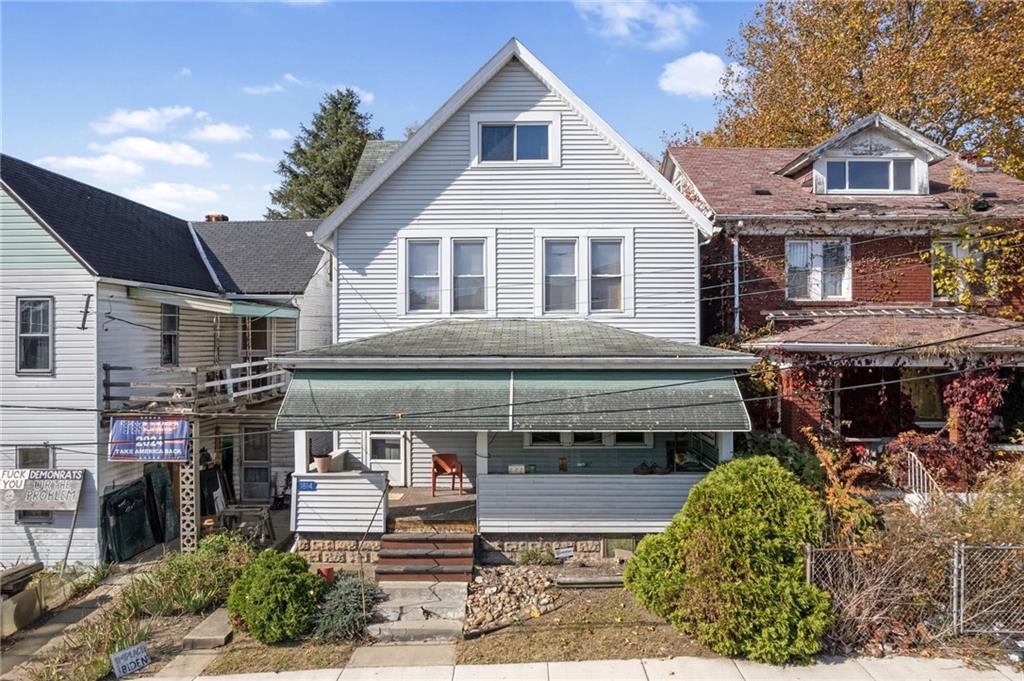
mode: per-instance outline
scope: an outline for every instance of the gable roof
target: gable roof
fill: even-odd
[[[934,163],[950,155],[950,151],[919,133],[880,112],[875,112],[859,119],[826,140],[805,151],[777,171],[783,175],[792,175],[799,172],[830,149],[841,144],[851,137],[869,128],[880,128],[895,136],[923,153],[928,163]]]
[[[429,363],[441,359],[487,358],[492,360],[557,359],[659,358],[680,360],[693,359],[706,363],[712,359],[748,366],[752,359],[749,355],[711,347],[662,339],[587,320],[487,319],[483,320],[445,320],[314,349],[290,353],[281,359],[286,363],[302,364],[303,360],[332,359],[412,360]]]
[[[516,59],[536,77],[571,106],[601,134],[623,153],[627,160],[659,190],[671,202],[693,220],[699,230],[706,235],[711,235],[712,226],[709,220],[683,196],[659,172],[573,92],[517,39],[512,38],[451,97],[392,155],[355,189],[351,189],[345,200],[322,223],[316,234],[317,241],[324,244],[334,231],[443,125],[511,60]]]
[[[367,140],[350,182],[347,193],[351,193],[361,185],[404,144],[404,141],[396,140]]]
[[[18,200],[27,205],[53,234],[98,276],[164,285],[203,291],[216,291],[216,286],[199,253],[186,221],[114,194],[83,183],[7,155],[0,157],[0,178]]]
[[[780,174],[776,170],[806,150],[798,148],[709,147],[681,146],[668,149],[671,159],[696,187],[718,218],[785,217],[801,217],[817,219],[859,219],[870,216],[900,219],[940,219],[944,221],[956,221],[966,219],[955,209],[962,195],[950,189],[948,181],[952,169],[957,166],[969,175],[975,193],[988,205],[983,215],[995,218],[1024,218],[1024,182],[997,170],[989,169],[983,172],[959,162],[956,156],[951,155],[933,165],[929,172],[930,191],[928,195],[848,195],[814,194],[806,173],[793,177]],[[758,194],[753,190],[767,190]]]
[[[298,220],[199,222],[192,225],[196,232],[219,282],[226,291],[243,294],[302,294],[324,255],[310,235],[320,223],[318,219]]]

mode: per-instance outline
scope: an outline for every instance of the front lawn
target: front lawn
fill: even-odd
[[[203,675],[215,675],[253,673],[274,673],[283,671],[325,668],[342,668],[347,664],[352,652],[352,646],[347,643],[322,643],[312,640],[307,640],[269,645],[262,644],[241,633],[236,632],[235,638],[213,662],[203,671]]]

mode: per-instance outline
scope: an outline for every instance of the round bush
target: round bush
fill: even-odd
[[[227,604],[229,613],[257,640],[263,643],[273,643],[297,638],[307,633],[312,626],[318,603],[325,586],[322,578],[309,572],[306,560],[295,554],[264,550],[248,565],[231,589]]]
[[[742,656],[769,663],[804,662],[821,649],[821,639],[831,620],[828,595],[804,580],[803,543],[819,541],[824,516],[814,496],[772,457],[760,456],[734,461],[717,468],[692,489],[685,505],[662,534],[644,537],[624,574],[625,583],[641,603],[720,654]]]

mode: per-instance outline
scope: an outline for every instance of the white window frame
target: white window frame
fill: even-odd
[[[51,296],[16,296],[14,328],[15,332],[16,375],[49,376],[55,375],[55,338],[56,334],[55,321],[55,298]],[[47,301],[49,311],[48,330],[47,334],[29,333],[21,333],[21,302],[38,302]],[[36,368],[22,368],[21,337],[48,337],[48,366],[42,369]]]
[[[51,525],[54,521],[54,511],[15,511],[15,524],[20,525],[32,526],[41,525]],[[29,449],[46,449],[48,453],[48,460],[47,469],[53,469],[55,466],[55,449],[52,445],[38,444],[24,444],[15,447],[15,468],[23,468],[21,456],[22,450]],[[32,515],[25,515],[29,513]]]
[[[181,308],[177,305],[162,303],[160,305],[160,362],[161,366],[172,367],[176,367],[180,366],[181,336]],[[163,360],[163,342],[165,337],[174,337],[174,356],[172,362],[166,363]],[[164,321],[166,317],[171,316],[165,313],[169,310],[174,310],[175,328],[172,332],[164,329]]]
[[[527,112],[491,112],[471,113],[469,117],[470,131],[470,167],[516,167],[561,166],[561,112],[529,111]],[[481,161],[481,130],[483,125],[502,125],[531,124],[544,123],[548,124],[548,159],[500,161]]]
[[[916,159],[912,156],[875,157],[864,156],[862,157],[835,157],[822,159],[820,170],[823,183],[828,194],[895,194],[900,195],[917,194],[918,181],[917,183],[918,167]],[[849,186],[849,163],[854,162],[884,162],[889,164],[888,181],[888,188],[868,189],[832,188],[828,183],[828,163],[843,162],[846,166],[845,171],[846,185]],[[896,161],[908,161],[910,165],[910,184],[908,189],[894,190],[894,169]]]
[[[800,302],[847,301],[852,300],[852,268],[851,243],[849,238],[794,238],[785,239],[786,264],[785,269],[785,299]],[[823,258],[824,246],[828,243],[842,243],[844,248],[846,265],[844,271],[841,296],[825,296],[823,292]],[[796,242],[807,243],[809,255],[808,297],[790,297],[788,282],[789,278],[789,245]]]
[[[433,319],[453,317],[492,317],[497,315],[497,301],[496,230],[492,228],[451,228],[442,230],[414,228],[402,231],[397,238],[398,255],[396,312],[398,316]],[[439,242],[440,267],[439,272],[439,309],[431,311],[410,311],[408,305],[408,241],[434,240]],[[475,241],[484,241],[484,275],[485,307],[483,311],[454,312],[453,241]]]
[[[374,461],[393,462],[401,462],[403,458],[402,448],[403,446],[403,432],[369,431],[365,435],[366,441],[366,459],[367,463]],[[399,455],[397,459],[377,459],[373,458],[373,441],[397,440],[399,448]]]
[[[534,287],[535,293],[534,316],[572,318],[625,318],[635,316],[634,285],[634,266],[635,258],[633,229],[594,229],[586,230],[546,228],[534,230]],[[577,304],[575,311],[545,311],[544,264],[544,245],[547,240],[560,241],[576,240]],[[590,297],[591,263],[591,241],[605,241],[617,239],[622,241],[621,252],[622,301],[620,310],[592,310]]]
[[[248,317],[240,316],[238,319],[238,356],[244,360],[248,361],[252,355],[251,349],[246,346],[247,335],[246,328],[247,320],[257,319],[254,317]],[[277,329],[274,317],[260,317],[267,320],[268,337],[267,339],[268,347],[266,356],[273,354],[275,346]]]
[[[559,445],[546,443],[534,444],[533,439],[534,432],[523,432],[523,448],[536,449],[630,449],[651,449],[654,445],[654,432],[643,432],[644,438],[643,444],[616,444],[616,432],[584,431],[559,431],[560,439]],[[600,432],[602,439],[602,444],[575,445],[572,438],[573,432]],[[554,431],[537,431],[541,432],[556,432]]]

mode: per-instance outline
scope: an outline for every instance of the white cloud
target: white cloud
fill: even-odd
[[[192,130],[187,135],[190,139],[211,142],[236,142],[251,137],[250,129],[248,125],[243,126],[224,123],[210,123]]]
[[[282,128],[273,128],[268,131],[267,135],[270,139],[279,141],[288,140],[291,138],[291,134],[286,130]]]
[[[721,90],[720,81],[727,67],[718,55],[702,51],[697,51],[666,64],[658,81],[660,89],[671,94],[684,95],[694,98],[711,98]]]
[[[182,67],[178,73],[179,77],[186,78],[191,77],[192,73],[191,68],[187,67]]]
[[[652,0],[605,2],[597,0],[575,0],[574,4],[593,32],[601,36],[627,42],[641,44],[652,50],[677,48],[685,44],[688,34],[701,24],[693,5],[675,2],[657,2]]]
[[[138,130],[148,132],[162,132],[170,123],[193,114],[193,108],[185,106],[172,106],[157,108],[151,107],[146,109],[136,110],[117,109],[106,117],[102,119],[91,123],[91,127],[96,131],[102,134],[113,134],[130,130]]]
[[[285,73],[282,77],[283,80],[289,83],[297,85],[306,85],[307,83],[290,73]]]
[[[134,200],[159,209],[169,211],[176,211],[192,209],[199,205],[205,204],[209,208],[213,208],[212,204],[219,199],[219,195],[213,190],[186,183],[156,182],[149,184],[125,190],[124,195]]]
[[[85,171],[99,178],[107,180],[116,180],[136,177],[142,174],[144,170],[143,166],[133,161],[121,158],[112,154],[104,154],[99,156],[90,157],[72,156],[59,157],[55,156],[48,156],[37,159],[33,163],[58,171],[65,172]]]
[[[270,163],[274,160],[256,152],[239,152],[234,155],[236,159],[257,163]]]
[[[114,140],[107,144],[91,144],[90,148],[95,151],[102,151],[122,157],[133,159],[164,162],[175,165],[196,166],[204,166],[209,164],[209,158],[206,154],[183,142],[162,142],[144,137],[130,136]]]
[[[243,90],[246,94],[253,95],[265,95],[283,91],[284,87],[279,83],[270,83],[272,84],[263,85],[243,86]]]

